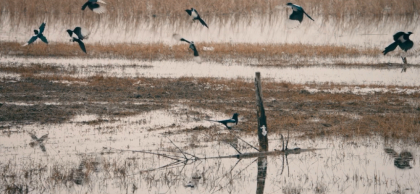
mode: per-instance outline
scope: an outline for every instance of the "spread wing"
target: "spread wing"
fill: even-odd
[[[39,28],[39,34],[42,34],[45,28],[46,24],[44,21]]]
[[[178,34],[174,33],[176,34],[173,34],[173,38],[177,40],[186,42],[190,44],[190,41],[187,40],[183,38]]]
[[[34,42],[34,40],[35,42],[38,37],[37,35],[34,36],[32,36],[30,40],[26,43],[23,45],[21,46],[26,46]]]
[[[42,141],[41,142],[48,138],[48,134],[43,135],[40,139],[39,137],[38,141]]]
[[[28,132],[28,133],[31,137],[31,138],[36,141],[39,139],[36,137],[37,136],[32,133]]]
[[[395,42],[386,47],[382,53],[385,55],[389,52],[393,51],[394,50],[395,50],[398,45],[398,42]]]
[[[90,4],[92,3],[89,1],[87,2],[82,6],[81,10],[85,10],[86,7]]]
[[[403,32],[397,32],[397,33],[393,35],[394,42],[395,41],[400,41],[398,40],[402,37],[400,36],[404,36],[405,33]]]
[[[81,29],[80,27],[76,27],[73,31],[78,37],[78,38],[82,40],[84,38],[82,34]]]
[[[38,35],[38,36],[44,43],[48,44],[48,42],[46,38],[46,37],[41,34]]]

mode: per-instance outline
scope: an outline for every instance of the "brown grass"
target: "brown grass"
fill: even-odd
[[[68,57],[97,58],[101,57],[112,58],[121,58],[145,60],[191,60],[193,52],[189,49],[187,44],[168,45],[161,43],[139,44],[129,44],[125,43],[115,44],[86,44],[88,54],[83,53],[77,44],[61,43],[52,43],[47,46],[43,43],[38,43],[24,47],[14,42],[0,42],[0,53],[9,54],[20,56],[60,57]],[[251,58],[273,63],[282,63],[280,59],[286,59],[297,56],[306,58],[319,57],[330,57],[328,58],[343,57],[372,56],[380,56],[381,50],[374,48],[361,48],[332,45],[318,45],[296,44],[252,44],[244,43],[232,44],[205,42],[198,42],[196,45],[202,58],[206,60],[220,62],[226,59],[230,59],[239,60],[245,58]],[[214,51],[205,51],[202,47],[213,47]]]
[[[179,18],[186,18],[187,16],[184,10],[192,7],[196,8],[207,21],[218,21],[223,23],[228,19],[238,20],[239,18],[251,20],[256,15],[267,17],[278,16],[280,12],[275,6],[284,5],[290,0],[267,0],[263,1],[245,0],[233,0],[229,1],[219,0],[178,0],[174,1],[158,0],[137,1],[123,0],[106,1],[108,13],[102,15],[98,15],[89,10],[82,11],[81,7],[87,0],[70,0],[66,1],[54,0],[47,1],[43,0],[35,0],[31,1],[23,0],[3,0],[0,6],[0,16],[9,15],[12,22],[18,26],[33,25],[38,24],[43,21],[56,22],[60,21],[68,25],[81,24],[85,26],[91,26],[96,24],[99,20],[106,19],[111,21],[116,25],[122,22],[129,24],[125,26],[127,30],[141,23],[148,22],[160,23],[169,20],[171,24],[178,25],[180,24]],[[378,19],[387,18],[391,18],[397,16],[405,16],[409,19],[419,13],[420,7],[420,3],[416,0],[397,1],[393,0],[378,0],[374,1],[354,0],[310,0],[306,1],[298,0],[292,2],[303,6],[308,13],[316,18],[323,16],[325,20],[332,19],[336,19],[344,21],[352,17],[369,17]],[[350,19],[345,22],[352,22]]]

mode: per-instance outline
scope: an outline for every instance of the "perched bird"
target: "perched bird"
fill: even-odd
[[[106,8],[105,7],[100,5],[99,3],[106,4],[103,0],[89,0],[82,6],[82,10],[83,10],[87,7],[94,12],[99,14],[104,13],[106,12]]]
[[[178,34],[173,34],[173,38],[177,40],[186,42],[190,44],[189,47],[192,51],[193,49],[194,55],[194,60],[199,63],[201,63],[201,59],[195,45],[193,41],[189,41],[183,38]]]
[[[88,30],[83,29],[80,27],[75,27],[74,30],[68,29],[67,32],[71,38],[72,36],[73,38],[73,34],[75,34],[78,38],[78,39],[82,40],[84,39],[88,39],[90,32],[86,31]]]
[[[85,46],[81,39],[80,39],[73,37],[72,42],[77,42],[82,50],[83,52],[87,53],[86,50]]]
[[[397,45],[398,46],[403,50],[406,52],[413,47],[413,43],[409,38],[410,35],[414,33],[410,32],[406,33],[404,32],[397,32],[397,33],[393,35],[394,42],[385,48],[386,49],[382,52],[385,56],[388,52],[390,52],[396,49]]]
[[[291,7],[293,10],[292,14],[289,17],[290,20],[297,20],[301,23],[303,19],[303,14],[304,14],[310,19],[313,21],[314,21],[304,10],[301,6],[290,3],[287,3],[286,5]]]
[[[185,10],[192,18],[193,21],[198,20],[199,20],[202,25],[208,28],[207,24],[203,21],[197,11],[193,8],[190,9],[192,10]]]
[[[45,152],[46,152],[46,149],[43,143],[47,138],[48,140],[48,134],[43,135],[41,138],[37,138],[37,136],[32,133],[28,132],[28,133],[31,137],[33,141],[29,144],[32,148],[33,147],[36,145],[39,145],[42,151]]]
[[[217,122],[222,124],[226,126],[229,130],[230,129],[235,125],[237,125],[238,121],[238,115],[239,115],[238,113],[234,113],[231,119],[221,120],[207,120],[210,121]]]
[[[31,37],[31,38],[28,42],[21,46],[26,46],[34,42],[39,38],[44,42],[47,44],[48,44],[48,42],[45,36],[42,34],[44,31],[46,23],[44,21],[39,28],[39,30],[36,30],[35,28],[34,33],[35,35]]]

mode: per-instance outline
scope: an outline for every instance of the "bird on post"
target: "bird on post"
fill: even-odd
[[[202,19],[198,13],[194,8],[191,8],[191,10],[185,10],[191,17],[193,21],[198,20],[199,20],[202,25],[208,28],[207,24]]]
[[[26,46],[34,42],[39,38],[45,43],[48,44],[48,42],[46,38],[43,34],[46,24],[47,23],[43,22],[37,31],[35,28],[34,33],[35,35],[31,37],[29,41],[23,45],[21,46]]]
[[[308,15],[301,6],[293,4],[289,2],[289,3],[286,4],[286,5],[291,7],[293,11],[291,15],[289,17],[290,20],[297,20],[301,23],[303,19],[304,16],[302,15],[304,14],[310,19],[313,21],[315,21],[311,18],[312,17]]]
[[[238,113],[234,113],[231,119],[221,120],[209,120],[207,121],[217,122],[222,124],[226,126],[228,130],[232,129],[233,126],[238,124],[238,115],[239,115]]]

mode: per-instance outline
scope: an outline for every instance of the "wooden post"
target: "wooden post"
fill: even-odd
[[[268,151],[268,137],[267,139],[268,131],[268,127],[266,121],[266,117],[264,108],[263,104],[262,89],[261,85],[260,72],[256,72],[255,84],[256,88],[256,103],[257,107],[258,127],[258,138],[261,152],[262,151]]]

